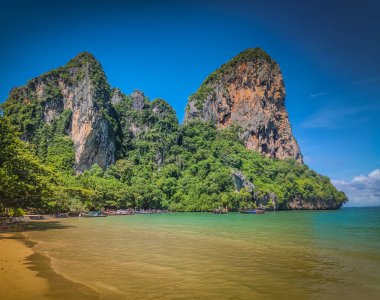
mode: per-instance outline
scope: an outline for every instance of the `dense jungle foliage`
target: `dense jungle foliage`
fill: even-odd
[[[70,111],[65,112],[50,125],[45,124],[36,132],[47,139],[38,138],[39,143],[35,144],[21,141],[17,126],[12,125],[8,117],[0,118],[0,198],[2,207],[14,207],[33,208],[47,212],[76,212],[106,208],[163,208],[179,211],[209,211],[217,207],[227,206],[232,210],[254,207],[260,203],[270,208],[275,205],[281,209],[286,209],[289,201],[298,198],[311,202],[320,200],[341,203],[347,200],[345,195],[334,188],[328,177],[321,176],[307,167],[292,160],[275,160],[266,158],[255,152],[247,150],[238,138],[238,126],[217,131],[211,123],[195,122],[179,126],[174,110],[163,100],[147,101],[145,110],[137,111],[131,109],[130,99],[126,96],[124,101],[116,106],[116,110],[126,123],[122,127],[127,128],[130,123],[146,125],[134,138],[127,129],[120,137],[123,147],[119,159],[104,171],[97,165],[79,175],[74,172],[74,150],[72,141],[65,133],[65,118],[70,115]],[[254,193],[244,187],[237,193],[232,173],[237,170],[241,170],[245,177],[255,185]],[[275,198],[267,196],[275,194]]]

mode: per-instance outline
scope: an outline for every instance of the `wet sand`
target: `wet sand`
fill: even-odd
[[[1,299],[48,299],[46,296],[49,290],[49,285],[47,280],[39,276],[37,271],[30,269],[31,263],[29,257],[34,254],[33,250],[23,242],[24,238],[20,233],[0,233],[0,281]]]
[[[50,265],[50,259],[32,250],[34,243],[29,240],[20,232],[0,232],[0,283],[1,299],[6,300],[10,299],[14,300],[29,299],[99,299],[98,293],[83,285],[73,282],[54,272]]]

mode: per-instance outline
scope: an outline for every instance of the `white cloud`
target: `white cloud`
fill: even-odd
[[[347,206],[376,206],[380,205],[380,169],[376,169],[367,175],[361,175],[354,177],[351,181],[339,180],[332,180],[332,182],[338,190],[344,191],[348,197],[349,201]]]

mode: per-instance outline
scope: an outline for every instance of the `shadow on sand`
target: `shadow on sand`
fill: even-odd
[[[63,299],[79,299],[77,300],[86,299],[99,299],[99,295],[93,290],[89,287],[72,281],[55,272],[51,267],[50,262],[52,261],[47,257],[38,253],[35,253],[27,258],[26,263],[30,269],[37,272],[37,276],[47,279],[49,283],[50,288],[48,293],[46,296],[51,299]]]
[[[45,296],[49,299],[54,299],[58,300],[63,299],[99,299],[99,294],[87,286],[74,282],[55,272],[51,266],[51,259],[48,257],[36,252],[25,259],[25,264],[27,264],[29,269],[37,272],[37,276],[47,279],[49,284],[49,291]],[[27,238],[23,233],[28,232],[37,231],[58,230],[71,228],[76,226],[64,225],[58,221],[50,220],[44,221],[30,221],[19,223],[10,224],[8,230],[0,230],[0,239],[14,239],[19,240],[27,246],[33,249],[33,247],[36,243]]]
[[[16,239],[20,238],[16,235],[10,236],[5,237],[1,236],[1,233],[12,233],[38,231],[45,231],[53,229],[57,230],[58,229],[66,229],[71,228],[76,226],[66,225],[64,225],[58,221],[48,220],[46,221],[30,221],[14,223],[8,224],[7,229],[4,230],[0,230],[0,239],[6,238],[9,239]]]

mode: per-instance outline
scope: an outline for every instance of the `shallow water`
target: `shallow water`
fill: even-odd
[[[380,208],[344,208],[337,211],[304,211],[267,213],[263,215],[247,215],[237,214],[217,215],[206,213],[176,213],[149,215],[117,216],[105,218],[71,218],[62,220],[62,228],[56,225],[54,229],[27,232],[27,236],[37,243],[34,247],[38,253],[50,257],[52,268],[66,278],[91,288],[99,294],[101,299],[356,299],[379,299],[380,291]]]

